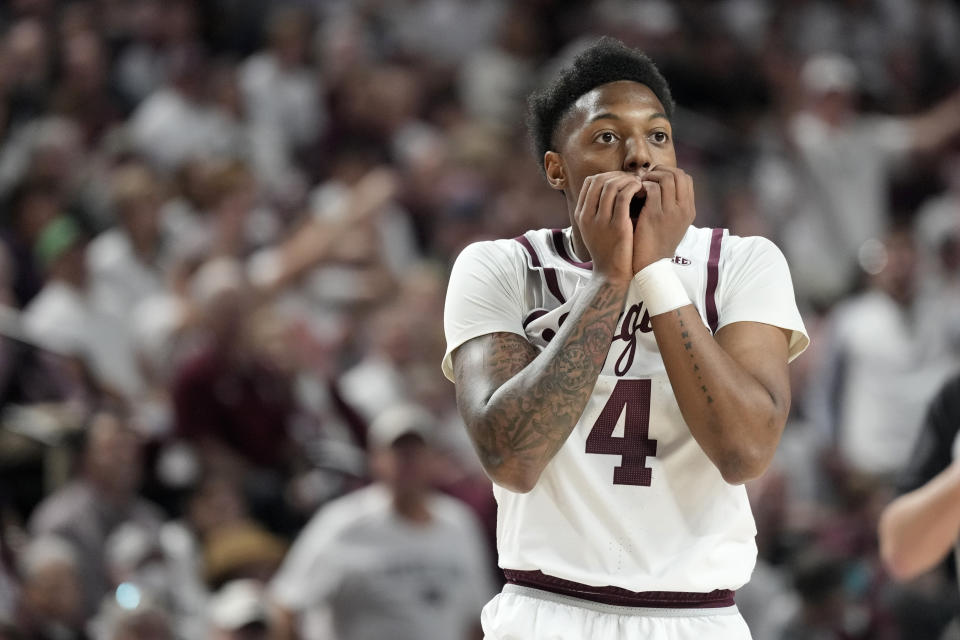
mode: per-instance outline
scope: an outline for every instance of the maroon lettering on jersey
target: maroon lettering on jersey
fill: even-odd
[[[587,437],[585,451],[590,454],[613,455],[621,456],[621,464],[614,468],[612,484],[640,486],[652,486],[652,469],[646,465],[647,456],[656,456],[658,441],[648,437],[651,393],[651,379],[619,380]],[[624,415],[624,435],[620,437],[612,436],[621,415]]]
[[[619,332],[614,335],[613,342],[620,341],[626,343],[614,366],[614,373],[618,376],[626,375],[632,366],[636,354],[637,344],[637,332],[646,333],[653,331],[648,311],[643,308],[643,302],[631,306],[624,315]]]

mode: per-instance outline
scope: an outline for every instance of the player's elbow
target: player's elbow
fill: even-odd
[[[744,447],[729,451],[715,462],[725,482],[732,485],[740,485],[759,477],[766,471],[772,460],[773,455],[758,447]]]
[[[726,483],[732,485],[742,485],[762,475],[763,471],[755,472],[749,471],[740,465],[720,469],[721,475]]]
[[[530,471],[498,470],[493,470],[486,468],[487,474],[495,484],[509,491],[522,494],[529,493],[536,485],[539,479],[539,473],[534,473]]]
[[[515,493],[528,493],[536,486],[544,466],[539,464],[527,456],[520,455],[515,450],[498,444],[494,439],[473,437],[473,442],[483,468],[486,474],[494,484]],[[485,427],[469,429],[472,436],[477,433],[490,433],[491,428]]]

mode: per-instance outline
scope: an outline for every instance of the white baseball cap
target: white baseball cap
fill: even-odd
[[[855,64],[848,58],[839,54],[831,53],[822,53],[808,59],[803,66],[801,73],[801,79],[804,87],[817,94],[824,94],[832,92],[839,92],[848,93],[856,90],[859,82],[859,73]]]
[[[269,619],[269,613],[264,602],[265,598],[261,583],[252,579],[239,579],[228,582],[211,598],[209,609],[211,622],[216,627],[223,630],[236,630],[257,622],[267,624]]]
[[[380,413],[370,425],[368,435],[371,448],[383,449],[392,446],[400,437],[408,434],[419,436],[424,442],[428,443],[432,441],[436,425],[436,420],[431,413],[419,405],[409,404],[400,404],[392,407]]]

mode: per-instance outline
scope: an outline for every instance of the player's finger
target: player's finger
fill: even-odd
[[[646,193],[646,202],[641,213],[641,219],[645,216],[658,216],[664,212],[661,183],[653,180],[647,180],[649,173],[644,177],[643,186]]]
[[[610,222],[614,215],[614,208],[615,202],[621,190],[638,182],[634,176],[626,175],[619,175],[621,176],[612,177],[605,182],[598,205],[597,220],[604,222]]]
[[[658,167],[648,172],[644,177],[644,181],[653,181],[659,184],[662,196],[661,201],[664,209],[677,205],[677,186],[676,177],[673,172]]]
[[[691,210],[691,223],[695,213],[695,193],[693,179],[689,174],[684,173],[682,177],[682,184],[683,188],[685,205]]]
[[[589,187],[593,180],[593,176],[587,176],[584,180],[581,186],[578,196],[578,201],[576,207],[575,212],[578,212],[582,210]]]
[[[630,212],[631,202],[637,194],[644,192],[644,184],[638,179],[627,184],[619,191],[615,200],[613,214],[611,221],[614,225],[618,224],[624,219],[630,217]]]
[[[601,189],[602,185],[597,176],[590,176],[585,181],[585,192],[582,204],[578,211],[578,222],[587,223],[595,217]]]

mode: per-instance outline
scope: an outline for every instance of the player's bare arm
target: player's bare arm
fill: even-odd
[[[741,483],[763,474],[772,459],[789,413],[790,393],[787,367],[789,338],[787,332],[777,327],[760,323],[740,322],[728,325],[712,336],[692,304],[651,317],[651,321],[659,349],[683,416],[697,442],[717,467],[727,482]],[[633,259],[637,271],[662,258],[671,256],[678,242],[676,228],[688,226],[695,214],[693,180],[685,172],[674,167],[656,166],[643,177],[647,199],[636,225]]]
[[[575,217],[585,243],[596,257],[594,273],[587,287],[581,293],[568,318],[555,337],[541,354],[521,336],[505,333],[487,334],[467,342],[452,353],[458,405],[487,474],[498,484],[513,491],[524,492],[531,490],[545,467],[567,439],[582,414],[607,355],[632,273],[631,223],[629,217],[629,202],[643,188],[637,177],[618,171],[589,177],[581,190]]]

